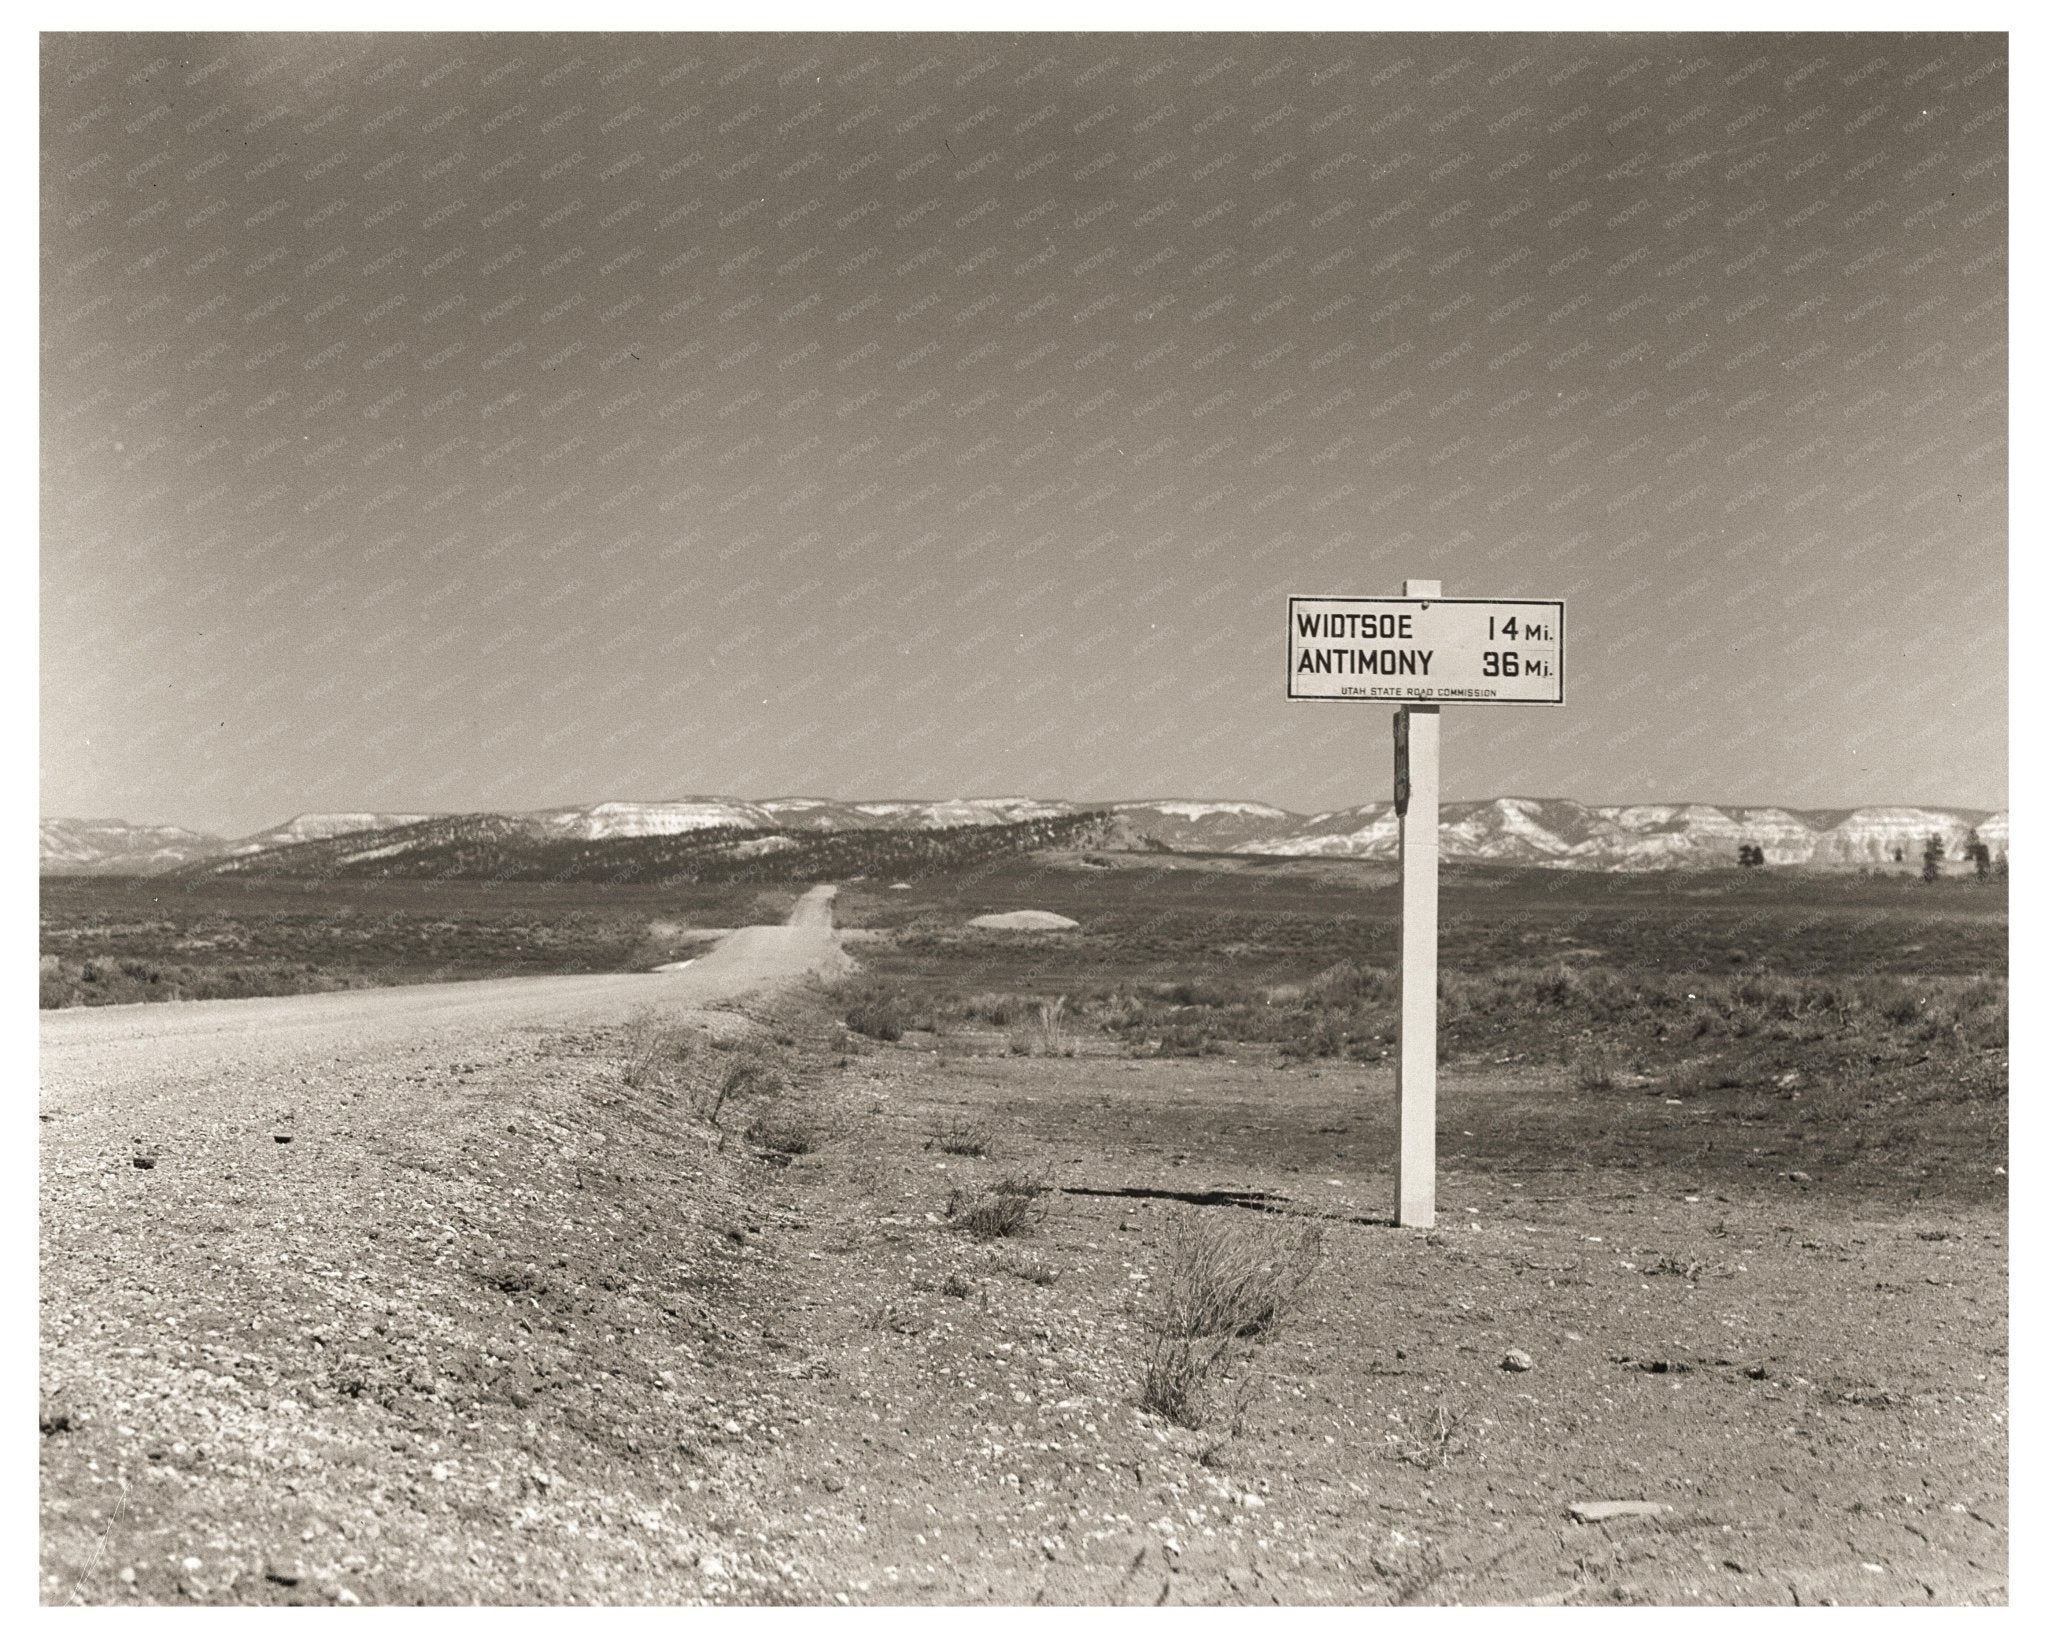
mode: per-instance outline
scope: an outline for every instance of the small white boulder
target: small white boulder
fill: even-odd
[[[1073,919],[1051,912],[1036,910],[1020,910],[1010,912],[986,914],[971,919],[969,926],[1006,930],[1038,930],[1055,931],[1076,928],[1080,924]]]

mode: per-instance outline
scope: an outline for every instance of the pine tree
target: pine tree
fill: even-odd
[[[1976,877],[1980,880],[1988,879],[1991,872],[1991,851],[1988,845],[1983,843],[1973,827],[1969,833],[1965,849],[1965,857],[1974,864]]]
[[[1939,833],[1930,833],[1923,848],[1921,880],[1932,883],[1941,875],[1941,865],[1946,853],[1945,845]]]

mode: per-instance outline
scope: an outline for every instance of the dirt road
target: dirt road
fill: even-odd
[[[78,1093],[136,1092],[152,1081],[247,1071],[288,1076],[355,1055],[389,1049],[451,1048],[516,1027],[613,1024],[643,1009],[695,1009],[808,973],[840,971],[846,963],[833,928],[831,904],[837,888],[819,885],[803,895],[784,926],[741,927],[686,967],[658,973],[499,979],[272,998],[65,1009],[41,1013],[41,1068],[46,1112]]]
[[[43,1597],[51,1602],[505,1598],[599,1598],[626,1562],[586,1572],[591,1538],[621,1506],[608,1484],[626,1343],[660,1341],[662,1369],[679,1369],[678,1318],[698,1312],[701,1285],[743,1254],[752,1212],[731,1181],[736,1167],[656,1091],[628,1091],[618,1055],[644,1013],[701,1044],[754,1034],[726,1004],[843,964],[827,887],[817,887],[782,926],[741,928],[681,971],[453,983],[289,998],[111,1007],[43,1014],[40,1154]],[[482,1528],[474,1509],[552,1486],[576,1502],[544,1505],[545,1526]],[[479,1554],[475,1543],[497,1538],[512,1556]],[[628,1327],[606,1324],[621,1302],[633,1311]]]

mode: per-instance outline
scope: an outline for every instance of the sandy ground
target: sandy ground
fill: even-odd
[[[1378,1068],[1283,1072],[1247,1061],[1017,1058],[992,1039],[987,1057],[889,1048],[851,1070],[879,1094],[864,1152],[809,1156],[765,1196],[789,1209],[790,1322],[822,1363],[805,1415],[730,1505],[769,1543],[805,1539],[809,1575],[859,1602],[1754,1604],[2002,1603],[2006,1586],[2004,1218],[1997,1204],[1820,1194],[1773,1178],[1653,1164],[1619,1170],[1525,1132],[1519,1158],[1467,1156],[1473,1137],[1519,1102],[1566,1103],[1554,1077],[1482,1069],[1445,1074],[1439,1229],[1390,1227],[1392,1077]],[[1233,1196],[1324,1224],[1329,1241],[1312,1302],[1255,1357],[1244,1430],[1175,1428],[1138,1410],[1146,1292],[1181,1226],[1246,1214]],[[1046,1222],[1024,1239],[980,1243],[942,1226],[948,1190],[1018,1172],[1050,1176],[1058,1192]],[[968,1114],[1000,1134],[993,1160],[935,1153],[929,1135]],[[1594,1500],[1649,1503],[1655,1512],[1588,1524],[1571,1509]]]

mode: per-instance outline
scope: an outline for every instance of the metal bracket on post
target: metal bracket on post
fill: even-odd
[[[1396,710],[1393,719],[1394,758],[1394,806],[1397,817],[1406,817],[1409,800],[1409,726],[1406,707]]]
[[[1427,1228],[1435,1224],[1437,1029],[1439,776],[1441,711],[1435,704],[1410,704],[1396,717],[1397,787],[1402,908],[1400,930],[1401,964],[1397,1073],[1398,1137],[1396,1222],[1400,1225]],[[1403,595],[1408,598],[1441,597],[1440,581],[1405,581]]]

